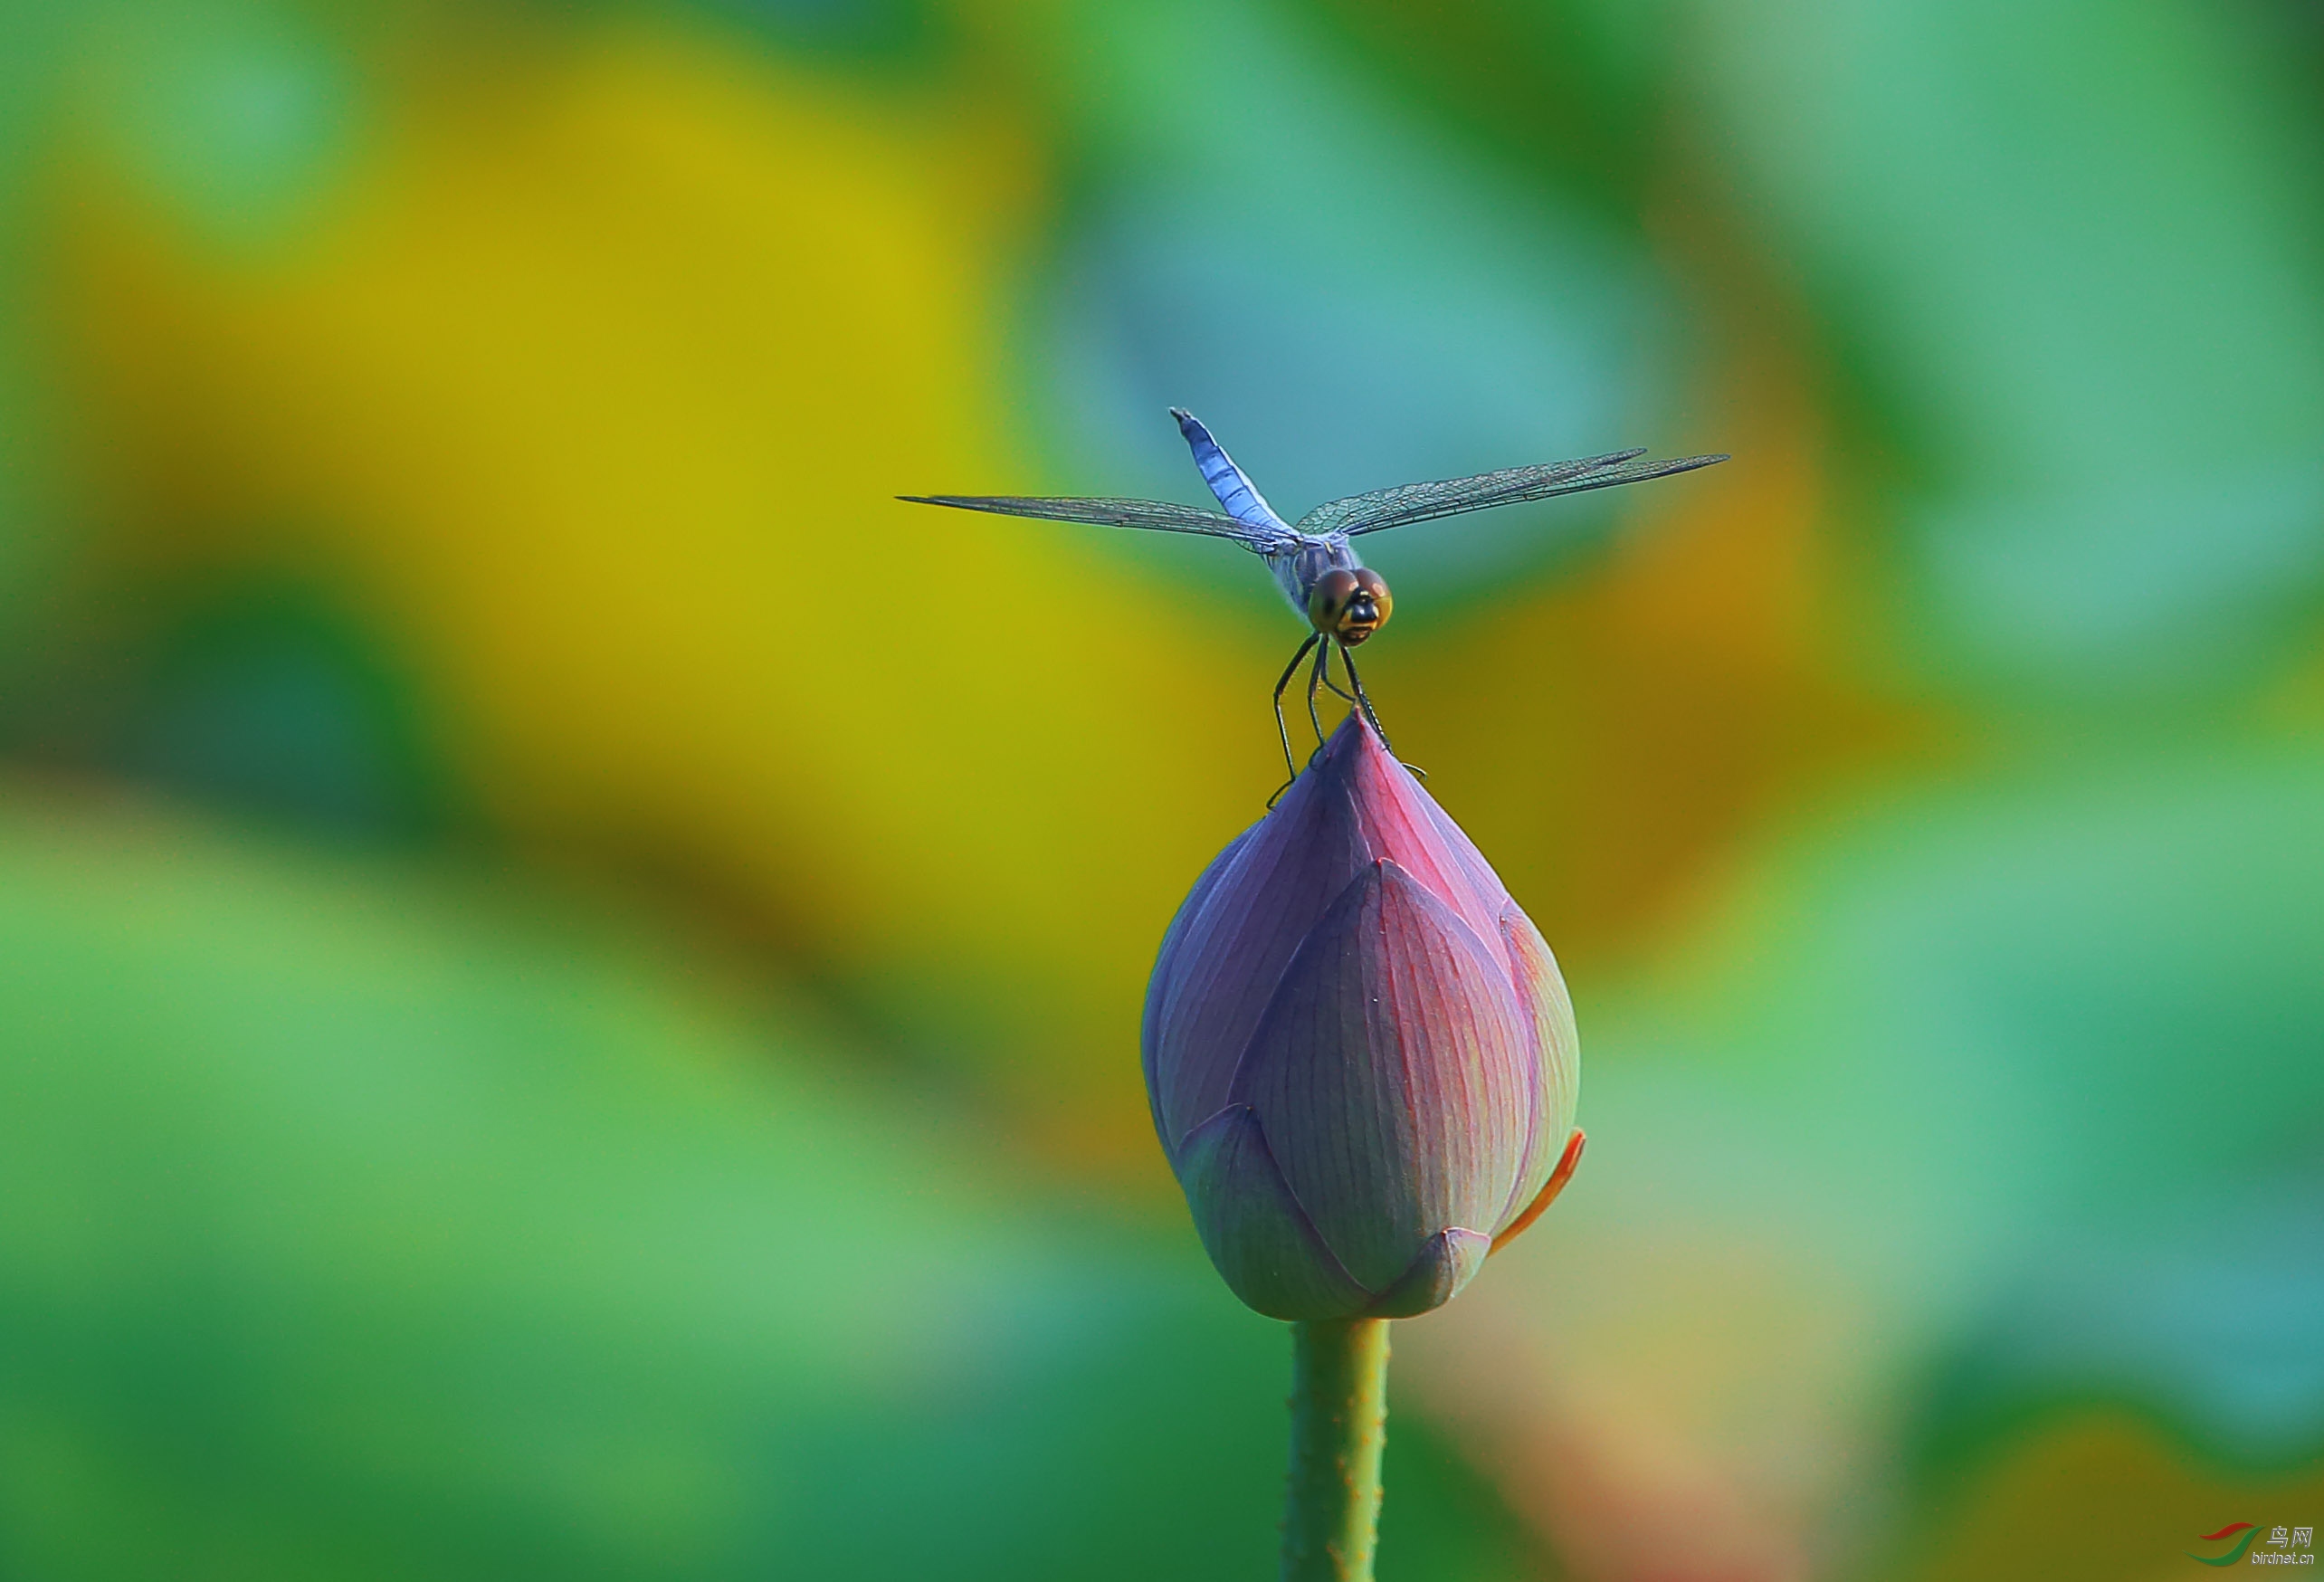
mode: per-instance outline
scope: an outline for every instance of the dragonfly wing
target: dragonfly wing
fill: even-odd
[[[1510,469],[1463,479],[1406,485],[1329,502],[1300,522],[1300,531],[1335,530],[1351,537],[1455,514],[1624,484],[1694,470],[1729,459],[1722,454],[1662,460],[1645,460],[1641,449],[1567,462]],[[1317,526],[1328,518],[1329,528]]]
[[[1531,483],[1568,479],[1624,463],[1643,454],[1641,448],[1556,463],[1505,469],[1460,479],[1409,483],[1332,500],[1314,508],[1297,524],[1300,532],[1345,534],[1373,530],[1503,502],[1500,497]]]
[[[1089,498],[899,496],[904,500],[1013,516],[1112,527],[1194,534],[1232,539],[1258,553],[1280,547],[1281,540],[1292,537],[1287,529],[1266,532],[1216,511],[1166,501]]]
[[[1186,410],[1173,407],[1168,410],[1177,424],[1205,481],[1228,516],[1256,529],[1279,532],[1288,529],[1245,474],[1210,434],[1205,425]]]

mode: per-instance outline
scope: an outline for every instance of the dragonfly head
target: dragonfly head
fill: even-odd
[[[1369,567],[1333,568],[1317,579],[1310,592],[1307,614],[1317,631],[1350,648],[1362,643],[1389,619],[1393,601],[1386,581]]]

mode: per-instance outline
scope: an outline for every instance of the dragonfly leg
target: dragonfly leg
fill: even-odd
[[[1313,668],[1309,680],[1307,697],[1308,707],[1319,748],[1324,745],[1325,737],[1321,728],[1317,699],[1319,687],[1327,677],[1331,644],[1329,639],[1324,639],[1316,653]]]
[[[1352,660],[1352,654],[1345,645],[1338,645],[1338,653],[1354,691],[1353,701],[1357,703],[1367,720],[1380,738],[1383,745],[1393,752],[1393,747],[1368,697],[1365,692]]]
[[[1299,649],[1279,679],[1273,691],[1273,708],[1289,778],[1268,801],[1271,807],[1296,778],[1298,769],[1292,757],[1281,701],[1282,696],[1310,649],[1321,640],[1319,634],[1311,634]]]
[[[1345,645],[1339,645],[1338,652],[1355,694],[1355,699],[1367,721],[1380,739],[1383,746],[1393,754],[1393,747],[1362,684],[1352,661],[1352,654]],[[1402,765],[1419,777],[1425,780],[1427,773],[1416,766],[1406,763]]]

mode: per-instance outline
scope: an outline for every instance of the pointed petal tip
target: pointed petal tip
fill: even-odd
[[[1365,1310],[1367,1317],[1396,1318],[1414,1317],[1441,1307],[1460,1291],[1480,1269],[1490,1250],[1490,1239],[1481,1233],[1456,1225],[1441,1231],[1429,1237],[1403,1275]]]
[[[1385,744],[1359,710],[1351,709],[1323,747],[1319,755],[1321,766],[1335,771],[1343,777],[1352,773],[1357,765],[1376,760],[1394,761]]]
[[[1354,803],[1376,847],[1397,858],[1451,901],[1482,939],[1495,937],[1495,919],[1509,898],[1507,890],[1474,844],[1409,769],[1400,763],[1370,724],[1353,710],[1326,746],[1319,779],[1336,786]]]

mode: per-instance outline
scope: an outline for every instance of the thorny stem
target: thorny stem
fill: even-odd
[[[1293,1326],[1294,1355],[1291,1444],[1282,1556],[1282,1582],[1372,1582],[1386,1419],[1386,1372],[1389,1351],[1387,1319],[1301,1321]]]

